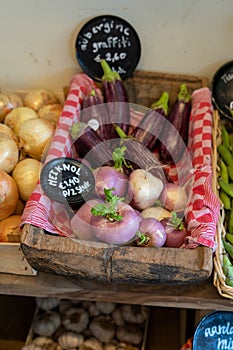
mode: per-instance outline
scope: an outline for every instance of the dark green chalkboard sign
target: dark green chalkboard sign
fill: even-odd
[[[216,311],[206,315],[200,322],[197,327],[194,335],[193,342],[193,350],[226,350],[233,349],[233,312],[223,311]]]

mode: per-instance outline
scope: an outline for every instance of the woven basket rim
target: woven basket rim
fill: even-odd
[[[226,234],[226,231],[224,226],[225,212],[222,204],[220,210],[220,215],[218,220],[216,232],[215,239],[217,246],[213,260],[214,266],[213,283],[222,297],[233,299],[233,287],[228,286],[225,282],[226,277],[223,271],[222,259],[225,252],[222,241]],[[217,181],[219,169],[217,160],[218,160],[217,146],[221,143],[220,115],[216,109],[213,114],[213,185],[215,193],[218,197],[221,204],[219,196],[219,190],[218,181]]]

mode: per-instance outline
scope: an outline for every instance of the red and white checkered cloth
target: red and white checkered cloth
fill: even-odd
[[[175,182],[183,186],[189,184],[191,191],[190,202],[185,213],[185,217],[188,224],[189,235],[186,240],[184,247],[191,248],[202,245],[215,249],[215,242],[214,238],[219,211],[219,203],[212,190],[212,166],[211,162],[212,136],[212,111],[211,94],[209,88],[202,88],[193,92],[192,99],[192,108],[190,122],[190,133],[188,149],[180,164],[166,169],[171,179]],[[84,98],[96,84],[86,74],[81,73],[74,76],[70,84],[68,97],[65,102],[53,140],[48,154],[46,158],[46,162],[59,157],[71,157],[76,156],[69,133],[70,127],[79,120],[79,112]],[[51,233],[70,237],[74,237],[70,225],[70,220],[74,213],[68,205],[56,202],[48,198],[44,193],[39,183],[38,184],[27,203],[22,218],[22,224],[28,223],[39,227]],[[141,113],[132,112],[133,125],[136,125],[135,120],[141,117]]]

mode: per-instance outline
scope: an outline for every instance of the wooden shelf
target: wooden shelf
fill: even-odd
[[[19,276],[8,274],[0,274],[0,294],[24,296],[40,296],[45,297],[52,296],[61,298],[65,298],[81,300],[89,300],[110,301],[133,304],[142,304],[152,306],[186,308],[212,310],[232,310],[233,300],[221,297],[213,284],[212,278],[202,283],[192,285],[176,286],[171,286],[161,285],[145,287],[135,286],[131,287],[127,286],[97,284],[93,282],[74,282],[65,278],[56,275],[39,272],[37,276]]]

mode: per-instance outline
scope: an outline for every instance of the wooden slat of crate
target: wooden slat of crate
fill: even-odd
[[[42,229],[29,225],[25,225],[23,230],[22,239],[22,249],[27,258],[28,262],[37,270],[52,273],[69,277],[80,282],[82,279],[87,280],[92,280],[103,283],[113,283],[134,285],[173,284],[179,284],[196,283],[205,280],[210,276],[212,269],[212,252],[210,248],[200,247],[191,250],[187,249],[167,248],[148,248],[124,246],[118,246],[110,247],[106,244],[81,241],[73,241],[65,237],[44,234]]]
[[[24,226],[21,242],[22,250],[28,261],[36,270],[53,273],[69,277],[80,282],[82,280],[94,280],[103,283],[115,283],[131,285],[136,284],[140,285],[167,284],[189,284],[201,282],[209,278],[212,272],[213,264],[213,258],[212,249],[205,247],[200,247],[193,249],[161,248],[148,248],[124,246],[110,247],[105,244],[81,241],[74,242],[68,238],[46,234],[42,229],[28,225]],[[160,73],[154,72],[136,71],[133,76],[125,81],[129,96],[129,101],[138,105],[150,107],[152,102],[158,99],[165,90],[169,93],[171,106],[174,102],[181,84],[185,83],[191,92],[197,89],[208,85],[208,79],[204,77],[198,77],[189,75]]]
[[[135,71],[135,72],[132,78],[128,78],[125,82],[127,89],[129,97],[130,102],[143,106],[150,107],[153,102],[160,98],[161,94],[165,91],[169,93],[169,102],[171,106],[175,101],[181,84],[185,83],[191,92],[201,87],[208,86],[208,79],[204,77],[200,77],[196,76],[180,74],[172,74],[152,72],[139,71]]]
[[[7,273],[19,275],[28,275],[33,276],[37,275],[37,271],[30,266],[21,249],[20,244],[21,243],[0,243],[0,273]]]

